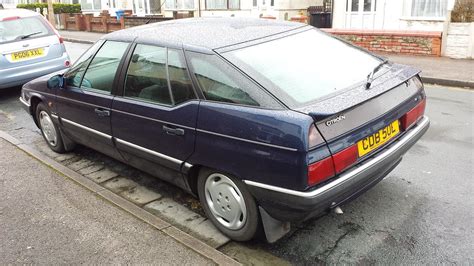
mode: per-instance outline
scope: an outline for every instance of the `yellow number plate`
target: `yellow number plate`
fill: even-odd
[[[11,56],[12,61],[16,61],[33,58],[35,57],[39,57],[43,55],[44,55],[44,49],[42,48],[37,48],[39,49],[35,49],[18,52],[12,53]]]
[[[374,134],[363,139],[358,142],[358,152],[360,157],[376,149],[391,139],[399,133],[399,122],[400,121],[396,120],[386,127],[380,130]]]

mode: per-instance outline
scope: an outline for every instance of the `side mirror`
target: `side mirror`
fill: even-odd
[[[57,89],[63,87],[64,82],[63,81],[63,76],[61,75],[53,75],[47,82],[47,87],[50,89]]]

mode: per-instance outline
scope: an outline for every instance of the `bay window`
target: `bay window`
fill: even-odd
[[[447,8],[447,4],[448,0],[405,0],[405,16],[409,17],[442,18],[446,18]]]
[[[166,0],[165,4],[165,8],[169,10],[194,10],[194,0]]]

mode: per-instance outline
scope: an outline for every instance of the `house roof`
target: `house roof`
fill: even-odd
[[[254,40],[308,26],[306,24],[265,19],[245,18],[229,18],[209,17],[207,18],[196,18],[172,20],[144,25],[114,32],[103,37],[106,39],[121,39],[130,41],[136,38],[137,42],[160,43],[176,46],[184,45],[204,48],[209,49],[215,49]]]

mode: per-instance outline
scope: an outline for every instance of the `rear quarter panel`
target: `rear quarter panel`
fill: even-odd
[[[287,110],[272,110],[202,101],[199,108],[195,151],[188,161],[192,164],[210,167],[233,175],[242,180],[249,180],[294,189],[300,189],[306,187],[306,144],[308,130],[312,120],[310,116]]]

